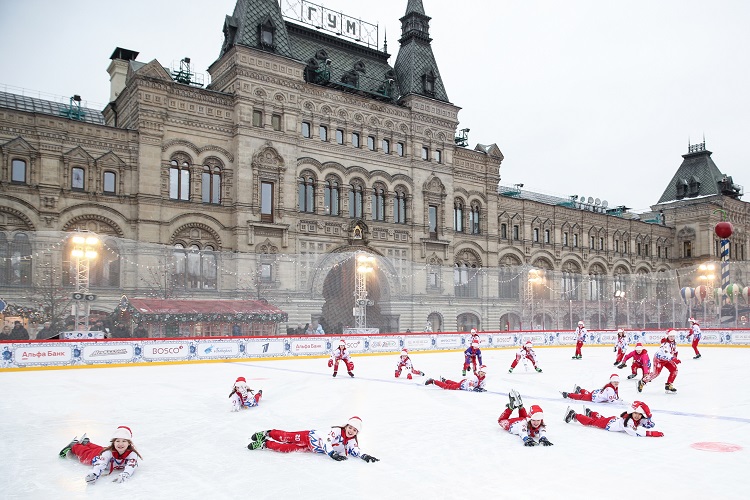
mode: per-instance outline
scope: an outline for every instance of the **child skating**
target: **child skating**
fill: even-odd
[[[262,390],[259,389],[256,393],[247,386],[246,379],[243,377],[238,377],[229,396],[232,406],[232,411],[235,412],[257,406],[262,396]]]
[[[546,438],[546,426],[544,422],[544,415],[542,409],[537,405],[532,405],[528,412],[523,405],[522,399],[519,392],[515,390],[511,390],[509,394],[509,402],[503,412],[498,419],[498,424],[505,430],[512,434],[518,435],[522,439],[524,446],[550,446],[553,444]],[[511,418],[512,412],[517,409],[519,417]]]
[[[407,375],[407,379],[411,380],[413,375],[419,375],[424,377],[425,373],[421,371],[414,368],[411,360],[408,354],[407,349],[402,349],[395,371],[395,377],[398,378],[401,376],[402,371],[406,371]]]
[[[119,425],[113,434],[109,445],[105,447],[92,443],[84,432],[80,440],[76,437],[65,447],[60,451],[59,456],[63,458],[74,457],[83,464],[92,466],[90,473],[85,476],[86,483],[92,484],[96,482],[103,473],[113,477],[113,482],[121,483],[131,478],[139,464],[140,455],[133,444],[131,431],[129,427]]]
[[[526,341],[516,354],[516,356],[509,369],[508,372],[512,373],[515,368],[521,360],[526,368],[528,362],[530,362],[535,371],[541,373],[542,369],[536,365],[536,354],[533,348],[533,345],[531,341]]]
[[[485,392],[486,365],[481,365],[475,374],[471,373],[464,379],[458,382],[441,378],[437,380],[430,378],[425,381],[425,385],[431,385],[433,384],[445,390],[459,390],[479,392]]]
[[[336,349],[334,349],[328,362],[328,367],[334,369],[332,376],[336,378],[338,370],[339,364],[342,361],[347,368],[347,372],[351,377],[355,377],[353,371],[354,366],[347,348],[345,340],[341,339]]]

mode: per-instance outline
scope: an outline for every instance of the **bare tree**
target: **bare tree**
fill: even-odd
[[[39,307],[42,322],[50,321],[52,330],[57,332],[63,329],[65,325],[65,321],[70,315],[73,302],[72,296],[73,290],[63,286],[61,270],[46,262],[42,267],[40,271],[37,275],[38,279],[33,285],[31,291],[30,298],[33,304]]]

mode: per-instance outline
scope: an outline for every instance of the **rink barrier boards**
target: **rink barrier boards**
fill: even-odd
[[[0,371],[134,366],[218,362],[242,362],[305,357],[312,358],[327,358],[342,338],[351,355],[394,355],[406,348],[410,354],[461,351],[467,349],[471,336],[465,332],[398,334],[251,337],[165,338],[122,340],[75,339],[50,341],[0,342]],[[510,333],[483,332],[479,334],[481,349],[516,349],[530,339],[535,347],[569,347],[575,345],[575,333],[570,331],[519,331]],[[750,347],[750,329],[716,329],[702,331],[700,347]],[[647,347],[659,345],[665,331],[628,331],[630,350],[639,341]],[[586,347],[613,347],[617,337],[616,331],[606,330],[588,331]],[[687,349],[690,343],[685,331],[678,331],[677,343]]]

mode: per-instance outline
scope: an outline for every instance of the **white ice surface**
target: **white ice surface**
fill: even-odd
[[[521,364],[512,375],[507,372],[514,350],[484,350],[484,361],[488,368],[488,393],[445,391],[417,380],[394,379],[395,356],[354,356],[356,378],[351,379],[343,372],[333,379],[324,359],[292,359],[230,363],[53,370],[0,373],[0,498],[175,498],[362,499],[571,498],[612,499],[641,498],[745,498],[750,445],[749,349],[703,348],[703,359],[693,360],[684,346],[675,395],[664,394],[665,372],[639,395],[633,381],[624,380],[630,369],[615,370],[612,348],[584,348],[584,360],[571,360],[572,348],[537,348],[543,373],[525,372]],[[624,400],[642,399],[652,407],[656,429],[665,432],[665,438],[638,438],[562,422],[568,402],[559,395],[576,383],[590,390],[601,386],[613,371],[623,378],[620,393]],[[338,463],[324,455],[309,453],[284,454],[245,448],[252,432],[274,428],[293,431],[344,424],[351,415],[361,416],[364,428],[358,439],[362,450],[382,460],[371,464],[354,458]],[[72,437],[86,432],[93,441],[104,445],[117,425],[129,425],[144,460],[131,481],[117,485],[104,477],[94,485],[84,483],[87,466],[57,456]],[[526,406],[541,404],[553,447],[523,447],[519,438],[500,429],[497,422],[511,388],[520,390]],[[411,354],[416,368],[459,381],[462,352]],[[228,395],[236,376],[245,376],[251,388],[264,390],[260,406],[237,413],[230,412]],[[733,453],[699,451],[690,446],[697,442],[723,442],[743,447]],[[589,405],[606,415],[619,414],[621,406]]]

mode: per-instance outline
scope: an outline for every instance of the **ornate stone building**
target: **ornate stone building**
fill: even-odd
[[[386,47],[380,50],[284,18],[276,0],[238,0],[233,14],[226,18],[220,57],[210,66],[211,84],[197,86],[190,71],[170,72],[157,61],[139,62],[137,52],[117,47],[110,62],[111,102],[101,111],[9,94],[0,94],[0,294],[10,301],[28,302],[39,279],[52,279],[73,290],[77,264],[71,256],[70,231],[93,231],[104,240],[98,257],[91,262],[90,289],[98,294],[97,308],[112,311],[121,295],[208,298],[264,298],[289,312],[290,327],[320,319],[330,332],[356,323],[353,295],[360,293],[355,257],[362,252],[375,257],[374,272],[366,278],[368,325],[389,331],[422,329],[428,319],[439,330],[546,328],[569,328],[582,318],[599,328],[628,324],[654,326],[683,321],[684,304],[675,304],[684,280],[673,271],[716,255],[713,208],[728,210],[737,230],[734,255],[746,260],[748,207],[733,187],[704,194],[702,190],[718,184],[710,152],[688,153],[707,158],[713,168],[688,175],[682,167],[652,213],[639,218],[623,207],[609,208],[585,200],[559,199],[499,185],[503,154],[496,144],[470,147],[457,134],[459,108],[448,98],[430,42],[429,21],[420,0],[408,0],[396,61],[391,67]],[[353,33],[367,28],[339,18]],[[614,301],[615,291],[627,292],[625,303]]]

